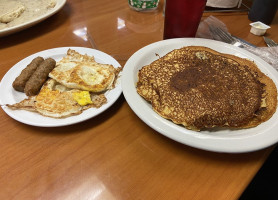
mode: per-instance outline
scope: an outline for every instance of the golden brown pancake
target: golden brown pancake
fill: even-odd
[[[219,127],[246,128],[254,127],[267,120],[271,117],[276,110],[277,102],[277,90],[273,81],[259,70],[255,63],[248,60],[231,55],[220,53],[206,47],[194,46],[190,46],[174,50],[141,69],[138,74],[137,92],[144,98],[151,103],[154,110],[163,117],[171,120],[175,123],[184,125],[187,129],[199,130],[207,128]]]

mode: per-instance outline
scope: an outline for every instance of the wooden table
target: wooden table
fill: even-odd
[[[45,128],[29,126],[16,121],[9,116],[0,108],[0,199],[38,199],[42,200],[97,199],[129,199],[216,199],[227,200],[237,199],[265,161],[273,147],[249,153],[237,154],[230,154],[209,152],[183,145],[165,137],[152,129],[139,119],[130,108],[122,95],[111,108],[98,116],[79,124],[55,128]],[[81,1],[68,0],[62,10],[48,19],[26,30],[0,38],[0,79],[15,64],[26,57],[42,50],[59,47],[71,46],[92,47],[92,38],[95,46],[100,50],[112,55],[123,65],[128,57],[144,46],[162,39],[163,29],[162,1],[157,12],[140,13],[130,9],[127,0],[112,1],[108,0],[85,0]],[[203,19],[210,15],[214,15],[225,23],[231,33],[259,46],[265,46],[262,37],[252,35],[249,31],[249,21],[246,13],[205,13]],[[278,19],[277,15],[271,27],[267,32],[268,36],[278,41]]]

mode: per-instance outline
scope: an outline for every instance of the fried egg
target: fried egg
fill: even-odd
[[[94,56],[82,55],[77,52],[73,50],[69,49],[66,56],[61,60],[57,62],[57,66],[54,69],[48,76],[67,87],[77,89],[84,90],[92,92],[101,92],[113,88],[113,83],[116,77],[117,71],[113,66],[113,65],[97,63],[94,59]]]
[[[55,81],[51,78],[50,80],[46,82],[39,93],[36,97],[35,102],[35,110],[41,114],[45,116],[53,117],[56,118],[60,118],[69,116],[77,114],[80,114],[82,111],[82,107],[78,102],[74,100],[72,93],[78,91],[73,91],[71,90],[67,91],[53,90],[53,89],[55,85]]]
[[[53,79],[49,79],[43,86],[38,95],[33,96],[18,103],[11,105],[7,106],[13,109],[22,109],[30,111],[34,111],[39,113],[44,116],[56,118],[63,118],[68,117],[73,115],[77,115],[81,113],[85,110],[93,107],[98,108],[107,102],[107,100],[104,94],[92,94],[88,91],[84,91],[76,89],[71,89],[64,86],[60,84]]]

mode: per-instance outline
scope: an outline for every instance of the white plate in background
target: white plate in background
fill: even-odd
[[[31,20],[27,21],[24,23],[14,26],[10,27],[0,30],[0,37],[8,35],[22,30],[30,27],[48,18],[56,13],[60,10],[62,9],[66,2],[66,0],[57,0],[56,3],[55,7],[48,12],[43,15],[42,15]]]

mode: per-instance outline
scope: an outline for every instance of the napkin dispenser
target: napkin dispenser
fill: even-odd
[[[220,8],[229,8],[240,7],[240,6],[242,2],[242,0],[207,0],[206,6]]]

